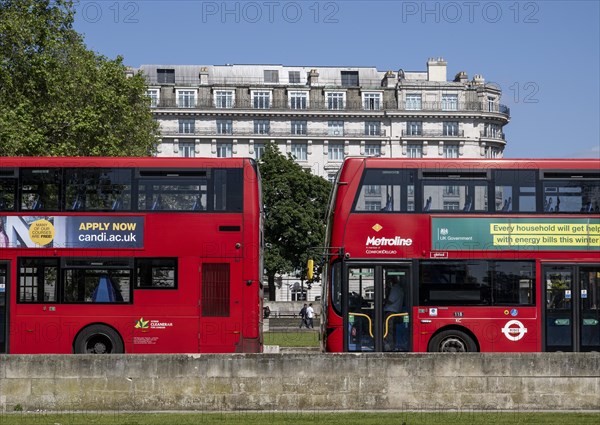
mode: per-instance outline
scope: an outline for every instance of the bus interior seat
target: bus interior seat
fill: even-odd
[[[432,198],[433,197],[429,196],[423,209],[424,212],[429,211],[430,211],[431,206]]]
[[[105,302],[123,302],[123,298],[121,294],[117,289],[115,285],[107,274],[102,274],[99,279],[98,284],[95,289],[92,295],[92,302],[102,303]]]
[[[35,196],[36,197],[32,206],[32,210],[41,210],[43,207],[43,202],[39,194]]]
[[[582,207],[580,212],[592,212],[592,204],[593,203],[589,202]]]
[[[473,207],[471,198],[469,197],[467,197],[465,205],[463,209],[464,212],[472,211],[472,207]]]
[[[80,198],[79,194],[74,201],[71,209],[75,211],[80,210],[82,206],[81,196]]]
[[[111,210],[120,210],[122,207],[122,202],[121,197],[117,197],[113,202]]]
[[[162,207],[161,202],[162,204],[161,196],[159,195],[154,201],[152,205],[151,210],[160,210]]]
[[[511,210],[511,206],[512,198],[510,197],[504,201],[504,204],[501,210],[503,212],[510,212]]]
[[[204,210],[204,207],[200,198],[198,197],[195,198],[192,208],[193,211]]]

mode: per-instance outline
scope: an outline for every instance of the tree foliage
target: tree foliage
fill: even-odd
[[[157,124],[153,120],[143,75],[127,77],[121,56],[111,60],[87,49],[81,36],[73,29],[74,8],[71,0],[0,0],[0,155],[104,156],[147,155],[154,151],[156,144]]]
[[[265,212],[265,240],[267,247],[265,251],[265,268],[269,283],[269,296],[274,297],[274,283],[276,274],[284,274],[300,270],[302,280],[306,275],[306,262],[311,254],[310,249],[323,245],[325,230],[325,217],[331,185],[328,181],[312,174],[309,170],[305,170],[290,156],[284,156],[273,143],[267,143],[264,153],[259,163],[259,167],[263,182],[263,200]]]

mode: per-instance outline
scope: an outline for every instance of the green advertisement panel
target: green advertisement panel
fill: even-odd
[[[462,218],[432,217],[431,249],[447,251],[458,250],[600,250],[600,219],[596,218],[577,219],[553,218]]]

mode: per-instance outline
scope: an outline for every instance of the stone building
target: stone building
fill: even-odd
[[[282,152],[292,154],[300,164],[318,175],[332,180],[345,156],[464,158],[501,157],[506,141],[503,128],[509,121],[509,109],[500,103],[501,90],[493,84],[486,84],[482,76],[476,74],[470,80],[465,72],[460,72],[451,80],[447,81],[447,63],[441,58],[427,60],[427,71],[380,71],[373,67],[325,67],[266,65],[145,65],[131,72],[143,72],[146,77],[155,117],[160,124],[162,138],[158,147],[158,156],[198,156],[217,157],[246,156],[259,158],[267,141],[274,141]]]

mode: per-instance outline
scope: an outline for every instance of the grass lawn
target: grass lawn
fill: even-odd
[[[574,424],[581,425],[597,425],[600,421],[600,413],[539,413],[525,412],[503,413],[494,412],[482,413],[470,411],[451,413],[400,412],[392,413],[372,413],[368,412],[332,413],[306,412],[282,413],[269,411],[261,413],[248,412],[214,413],[129,413],[125,412],[105,413],[70,413],[66,414],[28,413],[0,414],[0,425],[29,425],[33,424],[46,425],[86,425],[90,424],[101,425],[155,425],[230,424],[235,425],[258,424],[264,425],[277,424],[344,425],[430,425],[434,424],[449,425],[468,424],[472,425],[485,424],[529,424],[562,425]]]
[[[292,331],[266,332],[263,334],[264,338],[264,345],[278,345],[282,347],[319,347],[319,339],[318,332],[310,330],[305,330],[296,332]]]

